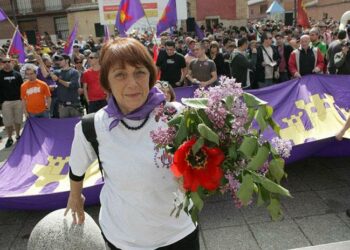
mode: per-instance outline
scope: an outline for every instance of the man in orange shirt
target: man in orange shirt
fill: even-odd
[[[32,117],[49,118],[49,108],[51,104],[51,94],[48,85],[42,81],[37,79],[36,71],[34,67],[28,66],[25,71],[25,75],[28,80],[21,85],[21,96],[23,107],[24,112],[27,117]]]

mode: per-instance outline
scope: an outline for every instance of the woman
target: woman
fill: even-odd
[[[121,38],[108,42],[102,49],[100,59],[101,68],[100,79],[101,85],[111,95],[106,108],[98,111],[95,116],[95,125],[99,147],[99,154],[104,170],[105,183],[100,195],[101,208],[99,222],[108,246],[113,249],[199,249],[198,231],[188,215],[182,212],[178,218],[168,216],[173,208],[174,193],[178,192],[178,184],[169,170],[169,164],[162,163],[160,156],[165,153],[156,150],[150,136],[150,132],[158,127],[167,127],[166,122],[155,120],[155,108],[164,103],[164,95],[157,88],[153,87],[156,81],[156,68],[146,48],[136,40],[129,38]],[[71,190],[67,205],[66,214],[71,209],[74,222],[80,224],[84,222],[84,197],[81,192],[82,190],[84,174],[88,167],[96,158],[92,148],[83,135],[81,123],[76,125],[70,161]]]
[[[208,57],[215,62],[215,66],[216,64],[218,78],[223,75],[225,75],[225,66],[223,54],[218,50],[220,50],[219,43],[215,41],[212,41],[210,44]]]

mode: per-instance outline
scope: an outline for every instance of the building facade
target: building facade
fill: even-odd
[[[345,11],[350,10],[350,0],[304,0],[304,5],[306,9],[307,13],[309,17],[315,20],[320,20],[325,19],[332,18],[339,21],[341,17]],[[258,20],[267,17],[266,11],[274,0],[248,0],[248,4],[249,20]],[[279,3],[283,6],[287,13],[294,13],[294,0],[280,0]]]
[[[69,34],[69,27],[73,27],[68,22],[68,11],[72,6],[81,4],[86,5],[94,5],[94,9],[98,9],[97,4],[95,0],[1,0],[1,7],[14,23],[17,21],[20,31],[26,35],[30,44],[35,44],[39,35],[43,35],[46,31],[50,35],[53,40],[62,39],[66,39]],[[1,31],[0,34],[0,40],[8,39],[12,37],[14,29],[10,23],[5,21],[0,24]]]
[[[194,17],[197,23],[201,24],[207,27],[207,28],[212,27],[219,23],[223,23],[225,27],[226,26],[235,25],[237,26],[246,24],[248,15],[247,0],[188,0],[188,17]]]

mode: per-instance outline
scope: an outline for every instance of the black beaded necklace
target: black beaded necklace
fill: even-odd
[[[144,120],[140,125],[136,127],[132,127],[125,123],[125,121],[121,120],[121,122],[126,128],[130,130],[135,130],[133,131],[141,129],[146,123],[148,121],[149,117],[149,115],[147,115],[147,116]]]

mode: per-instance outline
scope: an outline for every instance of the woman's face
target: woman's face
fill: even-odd
[[[214,46],[210,48],[210,52],[213,53],[217,53],[218,52],[218,48]]]
[[[118,66],[112,67],[109,72],[108,77],[109,85],[112,93],[119,107],[123,114],[126,114],[131,112],[143,105],[147,99],[149,92],[149,85],[150,73],[146,67],[142,65],[135,67],[127,64],[125,68],[121,68]]]

